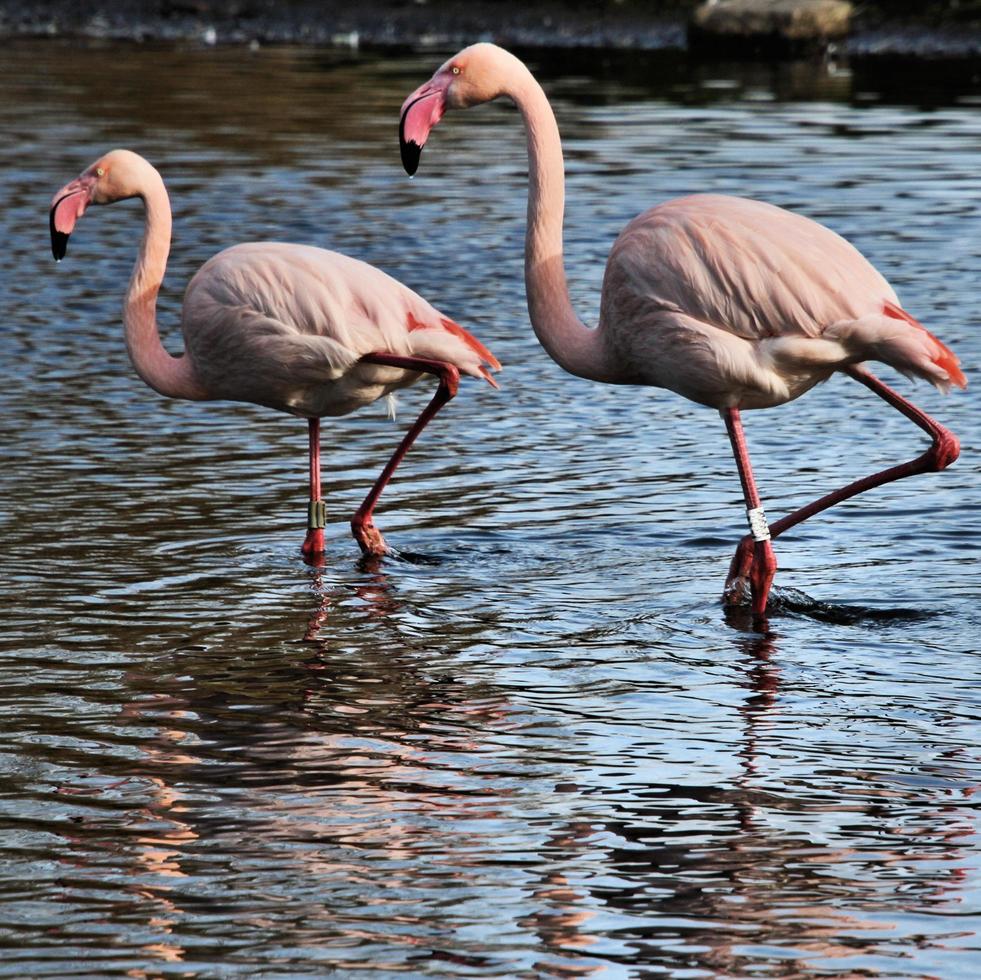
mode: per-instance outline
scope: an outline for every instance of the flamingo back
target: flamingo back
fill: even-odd
[[[682,313],[748,340],[794,334],[818,338],[831,324],[882,311],[884,302],[897,303],[895,293],[878,271],[850,243],[819,223],[766,203],[721,195],[695,195],[666,202],[641,214],[624,229],[612,248],[603,291],[603,322],[616,319],[618,303],[642,296],[646,303]]]

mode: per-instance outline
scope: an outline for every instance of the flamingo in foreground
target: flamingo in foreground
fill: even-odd
[[[558,127],[545,94],[523,62],[495,45],[481,43],[460,51],[406,99],[401,109],[400,140],[403,164],[410,175],[416,172],[423,144],[448,108],[466,108],[504,96],[514,101],[526,125],[530,178],[525,253],[525,278],[531,324],[548,354],[568,372],[598,382],[660,386],[718,410],[726,423],[743,489],[750,531],[739,545],[729,571],[723,600],[732,604],[744,600],[748,585],[753,613],[763,615],[776,565],[771,539],[823,509],[874,486],[917,473],[941,470],[958,458],[957,437],[860,366],[867,358],[881,361],[909,376],[923,377],[943,391],[967,384],[955,355],[902,308],[889,284],[855,248],[824,226],[769,204],[721,195],[696,195],[666,202],[634,218],[615,241],[605,272],[598,327],[593,331],[580,322],[571,306],[563,264],[564,167]],[[754,480],[741,423],[740,410],[771,407],[795,399],[839,369],[865,385],[931,435],[932,447],[916,459],[852,483],[768,525]]]
[[[149,386],[167,397],[197,400],[227,399],[258,404],[309,419],[310,504],[303,553],[310,561],[323,553],[326,510],[320,495],[320,417],[345,415],[413,382],[426,372],[440,379],[435,395],[409,430],[352,519],[352,532],[365,555],[380,556],[389,552],[373,521],[373,510],[392,473],[428,421],[457,391],[461,371],[497,386],[488,368],[499,369],[499,362],[481,343],[411,290],[374,267],[350,257],[311,246],[271,242],[243,243],[220,252],[202,266],[187,287],[181,315],[186,354],[172,356],[162,346],[156,321],[156,299],[163,280],[171,239],[171,210],[165,186],[158,171],[142,157],[128,150],[114,150],[99,159],[54,195],[50,213],[52,251],[58,261],[65,255],[68,237],[89,204],[107,204],[138,196],[146,206],[144,235],[124,303],[123,316],[127,349],[136,372]]]

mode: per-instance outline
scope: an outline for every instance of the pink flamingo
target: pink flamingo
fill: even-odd
[[[515,102],[526,127],[530,179],[525,252],[526,291],[532,327],[547,353],[568,372],[598,382],[660,386],[720,411],[727,426],[745,498],[750,534],[742,539],[729,570],[723,599],[735,604],[749,589],[753,613],[763,615],[776,565],[771,539],[821,510],[865,490],[916,473],[941,470],[956,459],[960,448],[954,435],[869,373],[859,362],[875,358],[910,376],[921,376],[942,390],[967,384],[954,354],[903,310],[889,284],[851,244],[815,222],[762,202],[717,195],[688,196],[653,207],[630,222],[614,243],[605,272],[598,327],[590,330],[578,319],[570,303],[563,263],[564,166],[558,126],[543,90],[520,60],[493,44],[477,44],[460,51],[406,99],[401,110],[400,139],[403,165],[413,175],[428,135],[448,108],[466,108],[504,96]],[[795,399],[839,369],[863,384],[931,435],[932,447],[915,460],[858,480],[767,526],[749,460],[740,417],[741,410],[771,407]]]
[[[309,419],[310,502],[303,554],[310,560],[323,553],[326,510],[320,495],[320,418],[347,414],[431,373],[440,380],[435,395],[409,430],[352,519],[352,531],[365,555],[381,556],[389,551],[372,518],[375,504],[398,464],[429,420],[457,392],[460,372],[497,384],[487,368],[499,369],[500,363],[479,341],[405,286],[365,262],[311,246],[270,242],[241,244],[220,252],[203,265],[187,287],[181,315],[186,354],[171,357],[162,345],[156,321],[156,299],[163,280],[171,239],[171,209],[162,177],[145,159],[127,150],[114,150],[95,162],[54,196],[49,217],[54,258],[64,257],[68,236],[89,204],[107,204],[138,196],[146,206],[144,235],[124,303],[123,316],[127,349],[136,372],[149,386],[167,397],[197,400],[225,399],[255,403]]]

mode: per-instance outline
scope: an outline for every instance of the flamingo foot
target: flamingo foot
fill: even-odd
[[[386,543],[381,533],[374,524],[370,516],[366,518],[359,513],[351,521],[352,534],[358,543],[364,556],[369,557],[383,557],[393,553]]]
[[[751,535],[746,535],[741,540],[730,565],[722,596],[723,606],[732,607],[748,604],[750,597],[751,590],[749,578],[753,562],[753,555],[754,542]]]
[[[777,567],[777,562],[770,540],[755,541],[750,534],[741,539],[731,563],[722,596],[723,605],[730,608],[750,604],[754,615],[761,615],[765,613],[769,593]]]
[[[312,528],[308,530],[301,550],[305,559],[312,560],[321,557],[325,551],[324,538],[324,532],[323,528]]]

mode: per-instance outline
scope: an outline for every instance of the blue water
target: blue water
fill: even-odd
[[[828,512],[780,538],[774,611],[764,629],[717,601],[743,520],[738,481],[719,417],[666,392],[595,386],[563,374],[539,348],[528,325],[521,274],[527,161],[517,113],[497,104],[444,120],[410,183],[398,167],[397,108],[444,56],[388,57],[283,49],[203,50],[24,43],[8,46],[0,72],[0,452],[0,604],[0,976],[966,977],[981,973],[977,788],[981,785],[978,420],[973,387],[951,396],[881,373],[960,435],[964,455],[949,471],[890,485]],[[755,196],[802,212],[848,236],[891,280],[905,305],[956,350],[973,385],[978,383],[977,285],[981,256],[981,103],[969,82],[817,67],[690,66],[670,55],[608,61],[533,56],[563,128],[568,169],[566,251],[572,298],[584,319],[595,319],[605,254],[620,226],[654,202],[700,189]],[[362,564],[346,523],[408,422],[429,397],[425,384],[403,395],[395,425],[380,406],[324,425],[329,551],[320,570],[302,563],[307,438],[303,422],[249,406],[166,402],[140,383],[127,362],[118,313],[141,224],[137,203],[89,211],[57,267],[49,257],[46,216],[51,194],[107,148],[135,148],[161,168],[174,200],[175,240],[160,316],[173,351],[182,284],[211,253],[235,241],[279,237],[343,250],[393,273],[482,338],[505,364],[500,393],[469,379],[413,450],[380,504],[377,523],[407,559]],[[844,376],[787,406],[744,419],[768,513],[775,517],[845,481],[920,453],[922,433]]]

